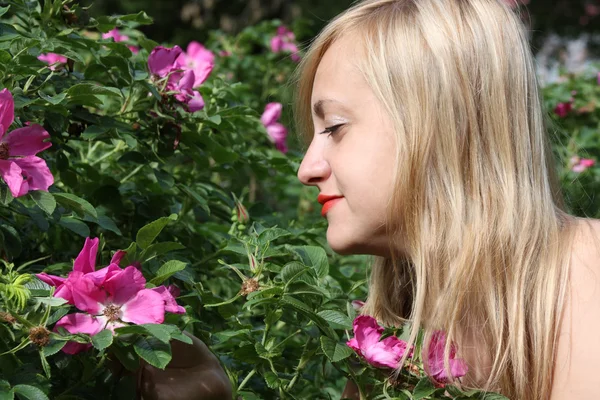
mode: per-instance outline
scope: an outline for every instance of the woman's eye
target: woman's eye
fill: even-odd
[[[327,127],[319,134],[328,134],[328,136],[330,136],[334,133],[341,127],[345,124],[338,124],[328,127]]]

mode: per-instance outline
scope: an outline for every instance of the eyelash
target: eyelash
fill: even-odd
[[[327,127],[319,134],[323,134],[327,133],[329,137],[336,132],[339,128],[343,126],[345,124],[339,124],[328,127]]]

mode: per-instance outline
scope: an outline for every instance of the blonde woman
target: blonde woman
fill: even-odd
[[[313,42],[298,71],[297,121],[310,144],[297,175],[304,184],[318,187],[324,215],[328,221],[327,240],[334,251],[343,254],[359,253],[375,255],[365,312],[390,325],[410,321],[430,333],[441,328],[458,347],[470,370],[461,381],[462,386],[493,390],[518,400],[595,398],[600,372],[600,221],[575,218],[565,213],[557,184],[532,57],[522,23],[512,10],[499,0],[362,0],[332,21]]]

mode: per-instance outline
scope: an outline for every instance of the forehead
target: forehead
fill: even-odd
[[[370,89],[359,67],[359,62],[360,57],[364,57],[363,49],[356,39],[355,34],[348,34],[334,41],[324,54],[319,64],[316,72],[312,90],[312,103],[322,102],[322,104],[332,104],[336,102],[342,103],[351,108],[363,102],[370,91]]]

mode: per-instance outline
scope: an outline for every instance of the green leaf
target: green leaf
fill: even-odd
[[[137,354],[150,365],[160,369],[164,369],[172,359],[171,350],[170,345],[163,342],[155,338],[150,338],[140,337],[134,344],[134,349]]]
[[[4,15],[10,8],[10,5],[5,7],[0,7],[0,17]]]
[[[416,400],[422,399],[430,395],[436,391],[436,388],[428,377],[425,377],[420,380],[415,387],[413,391],[413,398]]]
[[[61,340],[51,340],[49,344],[42,349],[43,351],[44,356],[47,357],[51,356],[59,352],[67,343],[67,341]]]
[[[156,243],[151,245],[145,250],[144,250],[140,256],[140,261],[143,263],[160,255],[163,255],[171,251],[185,249],[185,246],[179,243],[175,242],[162,242],[160,243]]]
[[[95,96],[98,95],[115,96],[122,97],[122,93],[118,88],[103,86],[97,84],[87,83],[82,83],[74,85],[67,90],[67,95],[70,97],[88,96],[91,95]]]
[[[319,316],[307,305],[303,302],[289,295],[283,295],[280,300],[285,307],[289,307],[310,319],[328,336],[333,338],[337,338],[337,334],[331,328],[328,323]]]
[[[281,382],[277,375],[274,373],[270,371],[266,371],[263,376],[267,385],[270,389],[276,389],[280,387],[281,386]]]
[[[210,215],[210,210],[207,199],[203,197],[198,193],[194,190],[187,186],[182,184],[178,184],[177,186],[194,200],[198,203],[198,204],[206,213]]]
[[[45,393],[40,389],[34,386],[28,385],[20,384],[14,386],[12,390],[13,390],[15,394],[19,395],[20,398],[24,398],[30,400],[49,400]]]
[[[346,315],[338,311],[332,310],[324,310],[316,313],[321,317],[333,325],[334,328],[348,329],[352,329],[353,325],[351,319]]]
[[[323,352],[331,362],[338,362],[351,356],[355,352],[345,344],[340,343],[330,338],[325,336],[321,336],[320,341]]]
[[[46,304],[52,307],[57,307],[67,303],[67,300],[64,299],[59,297],[46,297],[44,298],[37,298],[36,300],[41,303]]]
[[[56,207],[56,202],[55,197],[51,194],[47,192],[43,191],[33,191],[29,193],[31,197],[39,208],[43,210],[47,214],[51,216],[54,211]]]
[[[329,271],[329,266],[327,256],[325,251],[323,248],[315,246],[298,246],[291,249],[297,254],[298,254],[304,264],[314,269],[316,273],[319,278],[323,278],[328,275]]]
[[[63,92],[54,96],[50,96],[40,91],[38,91],[38,95],[44,100],[53,105],[58,105],[64,101],[68,93],[64,92]]]
[[[162,217],[152,222],[141,228],[138,232],[136,236],[136,241],[137,245],[143,249],[148,248],[157,237],[166,225],[172,221],[177,220],[177,214],[172,214],[168,217]]]
[[[0,204],[1,204],[5,206],[9,205],[13,200],[14,199],[11,192],[8,187],[8,186],[4,185],[0,185]]]
[[[288,283],[293,282],[297,278],[306,272],[310,270],[310,268],[298,262],[290,262],[284,266],[280,274],[281,277],[284,283]]]
[[[0,248],[3,248],[11,257],[15,257],[19,256],[22,250],[22,245],[20,237],[17,231],[11,225],[0,224]]]
[[[9,389],[5,390],[4,388],[0,388],[0,400],[14,400],[14,393],[13,391]]]
[[[87,201],[75,195],[68,193],[52,193],[57,202],[63,206],[75,212],[80,218],[84,218],[86,214],[93,217],[97,221],[98,216],[96,211],[94,207]]]
[[[159,285],[167,279],[176,273],[185,269],[186,263],[176,260],[170,260],[161,266],[157,272],[155,277],[149,282],[155,285]]]
[[[90,232],[89,228],[85,223],[80,220],[73,217],[66,216],[62,216],[58,224],[72,231],[85,238],[90,237]]]
[[[91,338],[93,347],[99,350],[103,350],[110,346],[113,342],[113,334],[109,329],[104,329],[95,335]]]
[[[112,219],[105,215],[99,215],[98,218],[98,225],[103,229],[114,232],[115,233],[120,236],[122,235],[122,234],[120,230]]]
[[[152,336],[164,343],[168,344],[171,338],[170,330],[167,326],[159,324],[143,324],[144,329]]]

